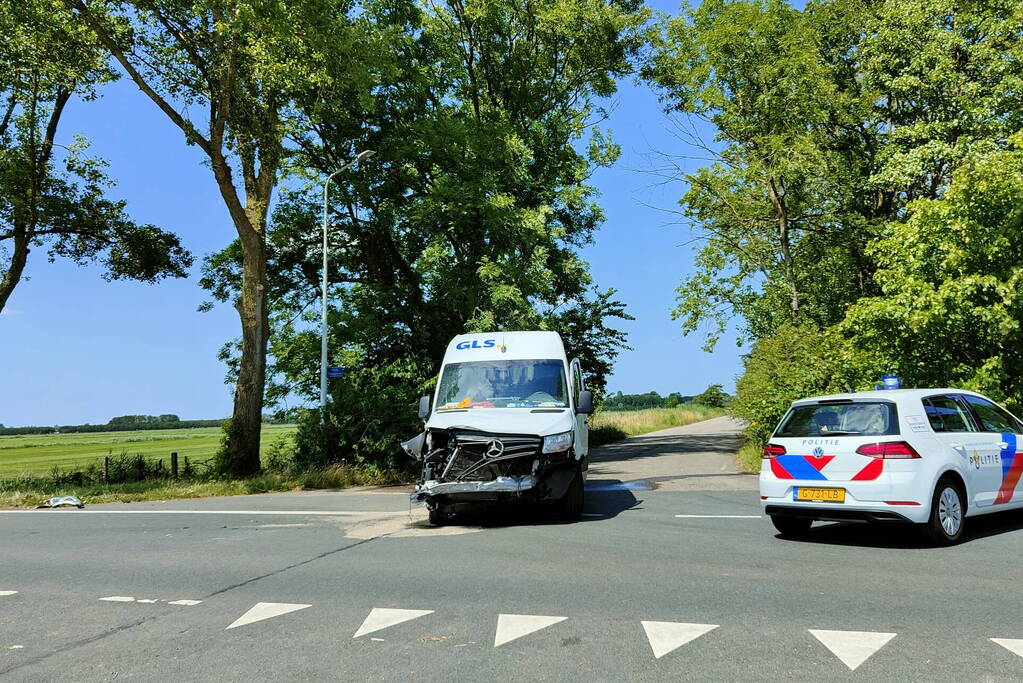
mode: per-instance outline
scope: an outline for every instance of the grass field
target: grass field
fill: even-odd
[[[85,466],[106,456],[120,455],[123,451],[132,455],[140,453],[148,458],[169,460],[170,452],[177,452],[181,459],[187,457],[193,461],[204,460],[212,457],[219,446],[223,432],[219,427],[206,428],[59,434],[0,436],[0,479],[26,474],[41,474],[49,472],[54,466],[64,469]],[[280,436],[294,434],[295,425],[263,425],[261,446],[264,452]]]
[[[697,405],[686,405],[673,408],[655,408],[632,411],[597,412],[591,419],[590,443],[595,446],[625,438],[672,427],[686,425],[727,414],[725,410]]]

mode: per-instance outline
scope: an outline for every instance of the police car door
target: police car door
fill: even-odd
[[[1017,455],[1018,451],[1023,451],[1023,428],[1014,417],[992,402],[977,396],[963,395],[977,419],[981,431],[989,445],[976,470],[980,473],[983,484],[982,491],[978,496],[978,506],[999,506],[1023,501],[1023,492],[1018,485],[1023,471],[1023,454]]]
[[[974,418],[966,403],[955,395],[937,395],[924,398],[922,402],[930,425],[939,441],[956,457],[968,477],[967,485],[969,506],[980,505],[976,501],[984,489],[980,467],[975,465],[981,461],[983,452],[990,452],[991,445],[985,435],[980,434]]]

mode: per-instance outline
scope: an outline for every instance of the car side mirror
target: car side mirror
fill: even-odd
[[[590,414],[594,411],[593,402],[593,396],[591,391],[583,390],[579,394],[576,409],[576,414]]]
[[[421,397],[420,402],[419,401],[418,415],[420,419],[426,420],[430,414],[431,404],[431,397],[428,395]]]

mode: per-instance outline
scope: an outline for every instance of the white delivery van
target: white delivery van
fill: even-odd
[[[562,517],[578,518],[582,513],[585,475],[587,469],[588,415],[593,409],[592,394],[584,388],[580,362],[568,359],[560,336],[555,332],[529,331],[459,335],[448,344],[434,395],[421,398],[419,413],[425,424],[424,433],[401,445],[406,453],[422,463],[422,475],[411,498],[428,506],[431,524],[443,524],[455,513],[480,504],[519,500],[549,502]]]

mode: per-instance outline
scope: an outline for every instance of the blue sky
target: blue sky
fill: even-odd
[[[185,419],[225,417],[231,413],[232,387],[224,383],[225,369],[215,356],[224,342],[237,336],[239,327],[234,309],[221,305],[208,314],[195,310],[205,298],[197,283],[197,266],[191,278],[148,285],[131,282],[104,282],[97,267],[79,267],[63,260],[48,264],[43,250],[31,254],[26,279],[15,291],[0,319],[0,422],[5,425],[103,423],[115,415],[176,413]],[[655,164],[650,153],[694,154],[674,135],[653,91],[626,81],[614,99],[613,115],[602,125],[612,131],[623,152],[618,164],[593,176],[608,220],[583,254],[599,287],[615,287],[636,321],[623,323],[633,349],[620,356],[608,389],[631,393],[647,391],[697,393],[713,382],[731,388],[740,367],[740,349],[726,336],[711,355],[701,351],[702,336],[682,337],[678,323],[670,319],[677,285],[693,265],[692,234],[661,209],[675,209],[684,187],[678,183],[665,185],[647,171]],[[118,182],[112,195],[127,200],[131,217],[177,233],[197,258],[221,248],[233,238],[233,229],[210,172],[197,149],[186,147],[178,130],[125,78],[105,88],[99,102],[69,104],[59,136],[66,145],[77,132],[92,140],[92,153],[109,161],[108,174]]]

